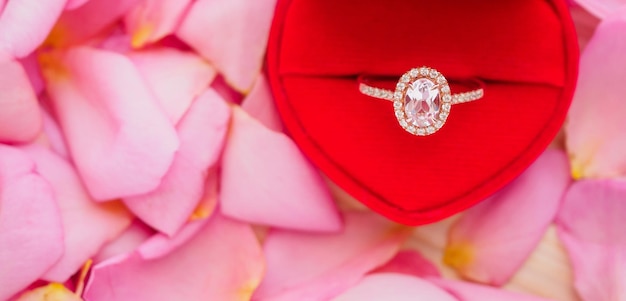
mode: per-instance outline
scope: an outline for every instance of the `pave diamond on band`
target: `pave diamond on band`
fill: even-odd
[[[432,68],[422,67],[412,69],[403,75],[397,83],[395,92],[390,90],[373,87],[361,82],[359,86],[360,92],[371,97],[392,101],[396,117],[400,125],[408,132],[414,135],[425,136],[433,134],[443,126],[449,115],[452,105],[464,103],[480,99],[484,96],[484,88],[456,94],[452,94],[446,78],[439,72]]]

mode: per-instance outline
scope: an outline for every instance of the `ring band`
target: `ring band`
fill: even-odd
[[[462,93],[452,94],[447,79],[435,69],[426,67],[412,69],[404,74],[397,83],[395,91],[370,86],[362,82],[359,83],[359,89],[362,94],[376,98],[392,101],[398,122],[406,131],[414,135],[421,136],[431,135],[441,129],[448,117],[452,105],[464,103],[480,99],[484,96],[484,90],[479,82],[482,88]]]

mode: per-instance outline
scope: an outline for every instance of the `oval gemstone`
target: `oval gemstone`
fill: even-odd
[[[434,125],[438,117],[441,107],[440,95],[439,90],[439,86],[429,79],[425,78],[419,78],[410,84],[406,92],[404,110],[407,117],[407,121],[418,127],[426,127]]]

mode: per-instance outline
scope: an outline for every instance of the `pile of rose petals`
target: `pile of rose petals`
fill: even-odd
[[[367,210],[338,207],[324,179],[283,132],[262,67],[275,0],[0,0],[0,300],[72,301],[203,300],[313,301],[334,300],[430,300],[435,301],[548,300],[499,289],[514,276],[538,245],[548,227],[554,224],[574,270],[573,285],[582,301],[626,300],[626,75],[626,2],[622,0],[582,0],[571,8],[578,27],[582,50],[578,88],[562,138],[513,183],[457,218],[449,230],[442,261],[465,281],[443,278],[437,265],[406,246],[415,229],[395,224]]]

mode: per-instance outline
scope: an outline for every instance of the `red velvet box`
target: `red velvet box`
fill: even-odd
[[[289,133],[307,156],[333,181],[353,196],[374,210],[398,222],[414,225],[432,222],[459,212],[484,199],[518,176],[541,154],[558,132],[565,118],[577,80],[578,50],[575,33],[565,0],[507,0],[503,1],[463,0],[279,0],[270,36],[267,59],[268,73],[278,109]],[[368,97],[359,93],[357,77],[363,74],[397,77],[412,68],[422,66],[436,68],[448,78],[453,92],[467,89],[454,83],[456,79],[478,78],[486,83],[484,99],[454,106],[444,127],[434,135],[421,137],[408,134],[398,124],[390,102]],[[393,88],[395,80],[381,84]]]

